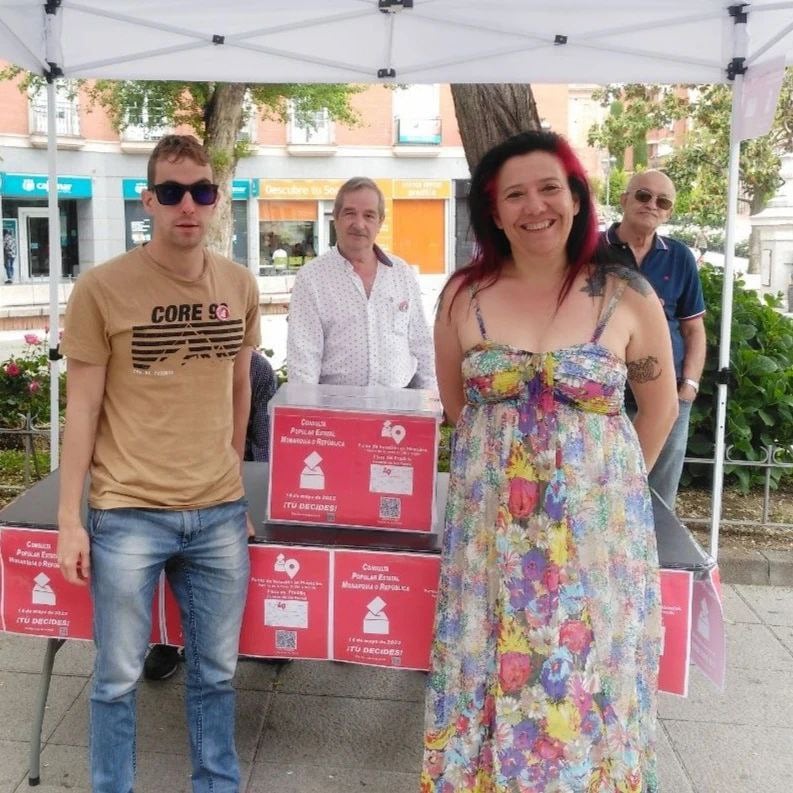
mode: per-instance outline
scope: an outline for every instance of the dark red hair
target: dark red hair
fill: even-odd
[[[569,187],[579,203],[579,211],[574,217],[566,248],[568,270],[559,295],[559,304],[565,299],[581,269],[590,262],[596,247],[598,237],[596,213],[584,168],[566,140],[556,133],[543,131],[526,131],[513,136],[488,151],[478,164],[472,177],[468,199],[470,223],[475,239],[474,253],[471,262],[452,277],[447,285],[455,284],[455,293],[449,308],[463,288],[475,285],[485,288],[497,280],[505,263],[511,256],[510,244],[504,232],[496,226],[493,217],[495,206],[495,183],[501,169],[508,159],[538,151],[548,152],[559,160],[566,174]]]

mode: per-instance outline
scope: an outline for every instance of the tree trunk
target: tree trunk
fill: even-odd
[[[221,187],[214,219],[207,238],[207,246],[225,256],[230,256],[233,233],[233,222],[231,202],[231,186],[238,159],[236,149],[237,139],[244,121],[243,106],[247,85],[240,83],[216,83],[204,111],[205,131],[204,144],[209,153],[216,183]]]
[[[483,155],[492,147],[518,132],[542,128],[530,84],[452,84],[451,89],[458,126],[469,168],[472,173]]]

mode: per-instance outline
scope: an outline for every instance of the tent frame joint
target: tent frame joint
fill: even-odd
[[[736,24],[747,24],[748,13],[744,10],[748,4],[744,3],[733,5],[728,7],[729,14],[733,19]]]
[[[394,79],[396,76],[396,70],[393,68],[380,68],[377,72],[377,77],[380,79],[385,79],[389,78]]]
[[[46,79],[47,83],[52,83],[57,79],[64,76],[63,69],[55,63],[47,61],[49,68],[43,71],[43,77]]]
[[[62,0],[46,0],[45,7],[45,14],[52,15],[56,14],[62,3]]]
[[[48,353],[48,359],[51,361],[57,361],[63,359],[64,356],[60,353],[60,346],[59,344],[55,347],[50,347]]]
[[[561,34],[556,34],[554,37],[554,45],[566,45],[568,42],[568,36]]]
[[[728,79],[731,81],[735,80],[736,76],[743,75],[747,72],[746,58],[742,57],[735,57],[728,63],[726,71]]]
[[[378,0],[378,9],[381,13],[388,14],[394,14],[405,9],[413,9],[413,0]]]
[[[724,367],[717,370],[714,377],[716,384],[721,385],[729,386],[732,379],[732,375],[731,371],[729,367]]]

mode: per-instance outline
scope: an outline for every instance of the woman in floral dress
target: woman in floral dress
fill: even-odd
[[[596,239],[595,215],[583,168],[564,140],[553,133],[521,133],[487,153],[473,176],[469,201],[477,248],[472,264],[452,277],[441,298],[435,329],[438,380],[446,415],[456,424],[431,670],[427,691],[422,793],[646,793],[657,790],[654,742],[656,687],[661,625],[657,558],[646,474],[661,448],[678,409],[669,334],[659,300],[640,274],[620,268],[589,266]],[[633,425],[622,408],[625,382],[629,381],[639,408]]]

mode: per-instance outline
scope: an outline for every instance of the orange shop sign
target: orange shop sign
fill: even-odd
[[[282,179],[261,179],[259,185],[259,199],[298,200],[315,199],[313,200],[333,200],[344,181],[340,179],[314,179],[304,180]]]
[[[448,180],[436,180],[413,179],[409,180],[394,180],[393,199],[449,199],[451,196],[451,182]]]

